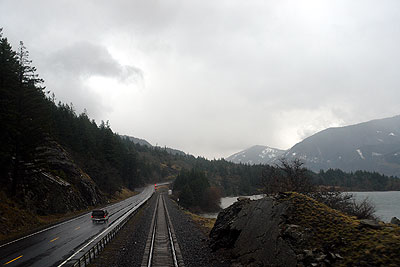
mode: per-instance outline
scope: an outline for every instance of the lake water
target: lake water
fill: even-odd
[[[390,222],[392,217],[396,217],[400,219],[400,191],[386,191],[384,192],[350,192],[354,195],[355,199],[359,201],[365,199],[366,197],[375,205],[376,209],[375,215],[381,220],[385,222]]]
[[[224,209],[228,207],[237,201],[238,197],[239,196],[234,196],[236,197],[225,197],[221,198],[220,208]],[[202,216],[208,218],[217,218],[218,214],[219,213],[206,213],[204,214],[199,214]],[[255,200],[263,198],[264,195],[260,194],[261,195],[243,196],[244,197],[252,199],[250,200]]]
[[[392,217],[396,217],[400,219],[400,191],[387,191],[383,192],[348,192],[353,194],[356,201],[361,201],[367,197],[376,207],[376,211],[375,215],[381,220],[385,222],[389,222]],[[224,209],[236,202],[238,197],[225,197],[221,199],[221,208]],[[210,218],[216,218],[219,213],[210,213],[206,214],[202,214],[202,216]],[[263,195],[256,195],[252,196],[247,196],[251,199],[259,199],[263,197]]]

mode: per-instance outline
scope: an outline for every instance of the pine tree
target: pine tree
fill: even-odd
[[[39,148],[44,144],[48,130],[47,126],[49,121],[48,112],[48,101],[45,96],[44,87],[39,86],[43,81],[36,73],[36,68],[32,67],[29,58],[29,53],[21,41],[18,52],[12,51],[11,46],[6,39],[1,36],[0,81],[0,92],[2,101],[0,118],[3,129],[1,135],[1,142],[6,145],[2,149],[1,159],[2,171],[2,177],[11,177],[11,194],[16,195],[18,185],[24,181],[26,171],[38,170],[42,162],[39,156],[40,152]]]
[[[0,132],[0,185],[4,186],[8,184],[9,179],[8,174],[11,168],[13,152],[12,139],[12,130],[13,126],[11,110],[13,103],[13,95],[12,93],[16,88],[18,84],[18,70],[19,66],[16,52],[13,51],[11,46],[7,39],[8,38],[3,38],[2,29],[0,29],[0,123],[1,127]]]

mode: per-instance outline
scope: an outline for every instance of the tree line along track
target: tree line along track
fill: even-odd
[[[144,267],[148,267],[152,266],[155,267],[159,266],[168,267],[183,267],[184,265],[182,256],[175,234],[170,218],[163,194],[158,194],[157,197],[155,208],[149,233],[146,243],[145,251],[141,266]]]

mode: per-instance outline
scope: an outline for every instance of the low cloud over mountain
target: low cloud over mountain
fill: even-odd
[[[290,159],[298,158],[302,160],[307,167],[315,171],[324,170],[331,168],[347,171],[365,170],[370,171],[374,171],[388,175],[400,176],[400,116],[396,116],[389,118],[374,120],[350,126],[330,128],[319,132],[305,139],[286,151],[278,151],[278,153],[262,153],[262,146],[256,146],[235,154],[227,158],[228,161],[256,164],[260,163],[267,164],[273,164],[278,158],[283,157]]]

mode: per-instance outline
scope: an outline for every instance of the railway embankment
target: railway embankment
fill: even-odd
[[[125,266],[142,266],[143,258],[146,257],[146,244],[151,228],[158,197],[156,193],[132,218],[91,265],[96,267]],[[185,267],[208,267],[212,266],[219,267],[225,267],[230,266],[230,262],[226,259],[218,252],[213,252],[209,246],[209,238],[207,232],[196,223],[189,214],[185,212],[174,202],[167,197],[164,197],[165,202],[174,231],[182,256],[183,262]]]
[[[212,250],[223,252],[231,258],[234,266],[400,266],[400,259],[398,255],[400,248],[400,226],[392,224],[378,223],[367,220],[360,220],[342,213],[303,195],[294,193],[280,194],[275,197],[252,201],[247,199],[237,202],[220,213],[210,234]]]

